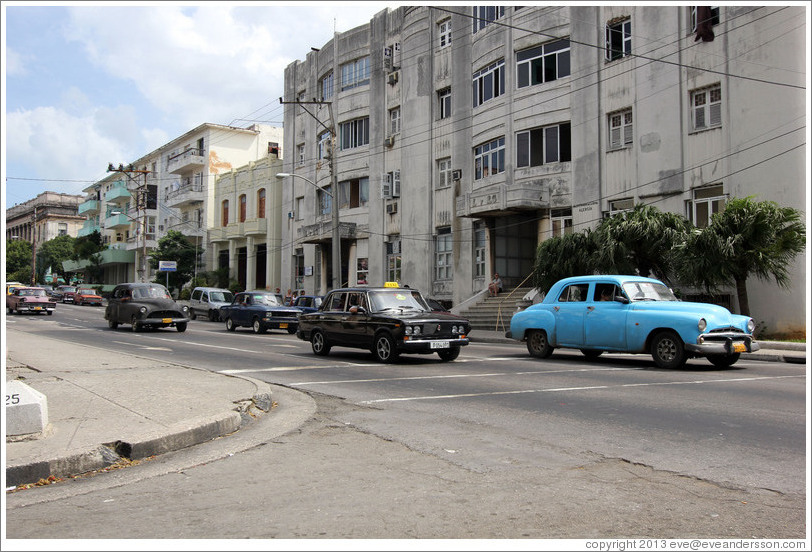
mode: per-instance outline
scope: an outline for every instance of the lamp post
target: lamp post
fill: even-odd
[[[141,232],[142,251],[140,256],[137,270],[140,282],[145,282],[146,264],[146,242],[147,220],[146,214],[145,212]],[[122,211],[118,210],[114,210],[109,213],[111,215],[123,215],[138,224],[138,219],[133,217]]]
[[[335,187],[331,187],[331,193],[325,190],[306,177],[297,174],[289,173],[277,173],[276,177],[281,179],[287,177],[293,177],[302,179],[331,197],[332,233],[332,255],[333,289],[337,289],[341,287],[341,256],[339,219],[338,202]]]

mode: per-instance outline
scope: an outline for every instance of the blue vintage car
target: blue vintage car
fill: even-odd
[[[679,301],[665,284],[656,279],[618,275],[595,275],[562,279],[552,286],[543,301],[513,315],[507,337],[526,342],[529,354],[546,359],[556,347],[580,349],[587,358],[594,358],[605,352],[650,353],[656,365],[662,368],[679,368],[691,357],[705,357],[717,367],[729,367],[739,359],[741,353],[760,350],[752,334],[755,324],[752,318],[733,314],[723,307],[711,304]]]
[[[298,326],[298,315],[302,312],[298,308],[286,306],[281,304],[275,293],[264,291],[248,291],[236,294],[231,304],[219,307],[219,318],[225,321],[226,329],[234,332],[238,326],[244,326],[251,327],[256,334],[264,333],[269,329],[282,329],[291,334],[296,333]]]

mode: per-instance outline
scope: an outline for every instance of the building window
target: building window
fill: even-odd
[[[517,87],[521,88],[552,81],[570,75],[570,39],[562,39],[522,51],[517,53]]]
[[[263,188],[257,191],[257,218],[265,218],[266,202],[266,190]]]
[[[483,29],[492,22],[504,16],[504,6],[475,6],[473,9],[473,27],[472,32],[475,33],[478,31]]]
[[[399,282],[401,279],[401,244],[399,235],[390,235],[386,244],[386,260],[387,264],[386,275],[386,280],[389,281]]]
[[[340,137],[341,149],[345,150],[354,148],[369,144],[369,117],[358,119],[340,124]]]
[[[339,182],[339,196],[340,200],[339,204],[341,209],[362,207],[368,205],[369,195],[369,181],[368,177],[355,179]]]
[[[343,91],[364,85],[369,84],[370,72],[369,57],[365,57],[345,64],[341,66],[341,90]]]
[[[295,283],[294,287],[297,289],[301,289],[304,287],[305,261],[303,249],[297,248],[293,256],[293,264],[295,279]]]
[[[450,187],[452,182],[451,175],[452,177],[451,158],[437,160],[437,181],[436,188],[438,189]]]
[[[606,46],[605,55],[607,60],[611,61],[625,57],[631,54],[631,20],[627,19],[623,21],[607,24],[605,30]]]
[[[691,33],[697,32],[698,23],[708,23],[711,27],[720,24],[720,8],[717,6],[709,6],[709,14],[706,16],[704,21],[697,21],[698,13],[698,6],[690,6],[690,17]]]
[[[634,199],[623,199],[621,200],[610,201],[609,206],[609,210],[608,215],[613,216],[617,214],[632,210],[634,207]]]
[[[394,135],[400,132],[401,128],[401,111],[399,106],[390,110],[389,111],[390,131],[390,135]]]
[[[447,227],[438,229],[438,234],[435,239],[435,280],[450,280],[453,276],[453,272],[452,257],[453,247],[451,229]]]
[[[303,218],[304,199],[303,195],[295,199],[294,216],[295,220],[302,220]]]
[[[64,236],[68,234],[68,224],[66,223],[58,223],[58,236]]]
[[[331,147],[331,135],[330,131],[325,131],[319,135],[318,140],[318,159],[324,159],[329,158],[330,154]]]
[[[358,258],[356,262],[357,269],[356,270],[356,283],[359,285],[364,285],[368,283],[368,258]]]
[[[488,143],[477,146],[474,150],[474,161],[475,165],[474,170],[475,180],[479,180],[483,178],[503,172],[505,165],[505,139],[502,137]]]
[[[439,46],[441,48],[451,45],[451,20],[450,18],[438,24]]]
[[[228,225],[229,217],[229,200],[222,200],[221,217],[221,225],[224,227]]]
[[[715,86],[691,92],[692,120],[693,130],[699,130],[721,126],[722,97],[720,84]]]
[[[306,91],[301,91],[297,96],[297,114],[301,114],[305,112],[303,105],[302,107],[302,102],[308,101],[306,99]]]
[[[608,129],[609,135],[608,137],[609,149],[617,149],[624,148],[633,143],[633,127],[632,108],[616,112],[608,115]]]
[[[451,115],[451,88],[447,88],[438,92],[439,110],[439,118],[442,119],[449,118]]]
[[[321,91],[322,99],[326,100],[332,97],[333,93],[334,79],[333,72],[331,71],[321,79],[319,84]]]
[[[723,192],[723,186],[721,184],[693,190],[693,198],[691,202],[689,216],[692,222],[696,227],[703,228],[708,226],[711,220],[712,215],[719,213],[723,211],[726,203],[726,197]]]
[[[505,64],[504,60],[500,60],[474,73],[473,78],[473,108],[505,93]]]
[[[566,209],[551,209],[551,224],[553,237],[561,237],[567,234],[572,234],[573,228],[572,211],[570,207]]]
[[[327,185],[319,189],[317,193],[317,197],[320,208],[320,215],[327,215],[331,214],[332,206],[332,195],[331,186]]]
[[[571,152],[570,123],[560,123],[560,124],[543,127],[517,133],[516,147],[517,151],[516,163],[517,167],[539,166],[547,163],[571,161]]]
[[[147,219],[146,240],[156,240],[156,217],[150,215]]]
[[[486,277],[486,228],[484,222],[475,222],[474,229],[474,239],[475,277]]]
[[[301,144],[297,145],[297,160],[299,165],[303,165],[305,162],[305,146],[304,144]]]
[[[247,198],[245,194],[239,195],[239,222],[245,222],[246,218],[247,206]]]

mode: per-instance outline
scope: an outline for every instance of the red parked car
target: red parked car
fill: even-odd
[[[84,305],[86,304],[98,306],[102,306],[102,297],[96,293],[96,292],[93,288],[79,287],[74,295],[74,303],[78,305]]]

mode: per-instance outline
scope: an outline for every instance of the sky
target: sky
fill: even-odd
[[[107,165],[131,162],[205,122],[244,127],[256,122],[283,127],[283,110],[278,99],[283,96],[284,70],[292,61],[303,60],[312,47],[321,48],[333,35],[369,22],[377,12],[397,4],[378,2],[81,2],[2,2],[3,45],[2,194],[7,208],[24,202],[47,190],[81,195],[83,189],[106,175]]]

